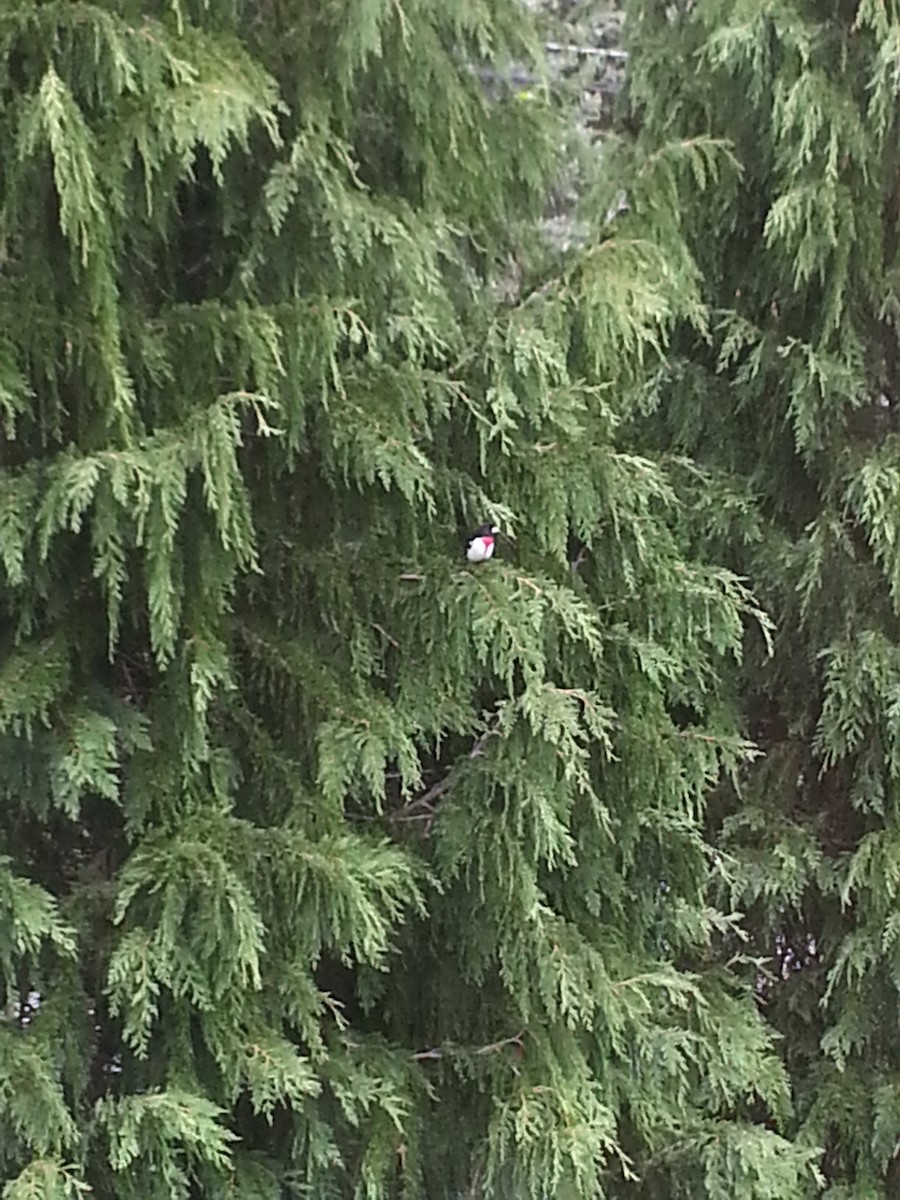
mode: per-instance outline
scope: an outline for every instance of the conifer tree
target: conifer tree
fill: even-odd
[[[535,232],[558,175],[570,116],[550,90],[484,89],[480,64],[539,63],[532,27],[509,0],[357,0],[343,5],[281,0],[8,0],[0,12],[0,605],[3,614],[0,671],[0,1175],[4,1200],[228,1198],[567,1198],[621,1195],[763,1199],[801,1196],[817,1154],[781,1136],[791,1112],[786,1075],[742,973],[714,959],[718,939],[741,939],[737,916],[709,901],[720,859],[703,834],[706,791],[747,761],[729,685],[745,629],[763,621],[737,577],[692,548],[671,472],[660,455],[632,453],[620,435],[674,322],[704,329],[695,264],[654,205],[682,164],[710,174],[719,152],[700,142],[648,159],[633,186],[644,224],[620,233],[592,202],[583,254],[560,259]],[[503,530],[493,561],[469,566],[458,533],[489,518]]]
[[[638,158],[680,139],[709,136],[728,142],[736,162],[714,198],[681,196],[675,218],[703,278],[702,294],[715,314],[707,338],[683,328],[671,357],[649,385],[640,431],[644,446],[688,457],[679,493],[694,512],[687,523],[696,549],[746,576],[776,625],[772,655],[757,641],[737,682],[746,734],[764,754],[718,794],[710,836],[719,842],[723,902],[746,911],[751,951],[766,960],[756,988],[767,1019],[780,1036],[797,1108],[792,1133],[799,1144],[822,1145],[826,1197],[893,1197],[900,1194],[898,988],[900,759],[898,755],[900,552],[900,379],[898,369],[900,175],[897,156],[900,7],[892,0],[828,3],[824,0],[700,1],[691,4],[631,6],[629,118],[640,130]]]

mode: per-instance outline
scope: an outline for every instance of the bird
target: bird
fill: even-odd
[[[469,562],[476,563],[488,561],[493,556],[495,545],[495,537],[499,531],[498,527],[484,522],[471,534],[467,540],[466,556]]]

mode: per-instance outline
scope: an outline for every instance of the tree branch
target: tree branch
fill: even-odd
[[[458,771],[454,768],[445,776],[430,787],[424,794],[388,815],[390,821],[426,820],[433,816],[436,801],[453,786]],[[482,755],[487,741],[498,732],[495,727],[486,731],[476,739],[468,755],[470,760]]]
[[[440,1060],[454,1053],[466,1053],[476,1056],[483,1056],[499,1052],[509,1046],[515,1046],[524,1053],[524,1038],[527,1031],[523,1029],[517,1034],[473,1049],[465,1050],[448,1044],[413,1053],[410,1058],[414,1061],[433,1061]]]

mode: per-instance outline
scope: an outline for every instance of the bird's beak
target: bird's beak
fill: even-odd
[[[491,532],[494,536],[500,532],[499,527],[495,526],[491,526]]]

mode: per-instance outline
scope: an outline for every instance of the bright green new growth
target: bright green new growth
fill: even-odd
[[[707,1196],[714,1200],[800,1196],[816,1153],[779,1136],[791,1113],[788,1083],[751,994],[718,950],[741,945],[739,916],[712,906],[708,889],[724,862],[704,837],[706,791],[749,760],[723,679],[760,616],[738,576],[693,554],[677,489],[684,464],[632,453],[618,440],[676,323],[706,330],[696,268],[671,207],[688,180],[716,180],[728,154],[707,138],[608,166],[638,214],[622,234],[599,215],[577,260],[536,249],[535,225],[557,174],[569,116],[547,99],[487,98],[472,65],[536,56],[522,12],[507,0],[323,3],[46,3],[12,0],[0,15],[0,401],[4,423],[0,469],[0,793],[0,952],[6,1013],[0,1027],[0,1171],[4,1199],[228,1197],[476,1197]],[[492,517],[506,532],[492,564],[468,568],[455,530]],[[522,270],[521,294],[504,300],[496,283],[514,259]]]

